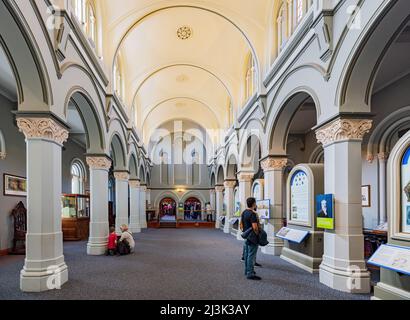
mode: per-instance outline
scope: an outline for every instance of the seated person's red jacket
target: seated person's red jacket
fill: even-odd
[[[117,237],[116,233],[111,233],[108,238],[108,250],[112,250],[116,249],[116,243]]]

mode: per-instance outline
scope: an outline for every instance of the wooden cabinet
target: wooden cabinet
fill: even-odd
[[[64,241],[82,241],[87,240],[89,236],[90,214],[90,197],[86,195],[62,195],[62,228]]]

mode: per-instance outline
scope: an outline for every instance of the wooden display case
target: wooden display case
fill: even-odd
[[[62,228],[64,241],[80,241],[87,240],[89,236],[90,214],[90,197],[87,195],[79,195],[67,194],[62,196],[61,202],[62,204]]]

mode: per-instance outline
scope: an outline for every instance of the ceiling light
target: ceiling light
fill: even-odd
[[[190,38],[192,35],[192,29],[188,26],[182,26],[177,30],[177,34],[178,38],[182,40],[186,40]]]

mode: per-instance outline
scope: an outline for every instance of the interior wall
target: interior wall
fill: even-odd
[[[74,159],[80,159],[84,165],[87,175],[85,186],[85,190],[89,190],[89,171],[86,164],[86,159],[85,155],[86,153],[86,149],[69,139],[64,145],[62,156],[62,194],[71,194],[71,164]]]

